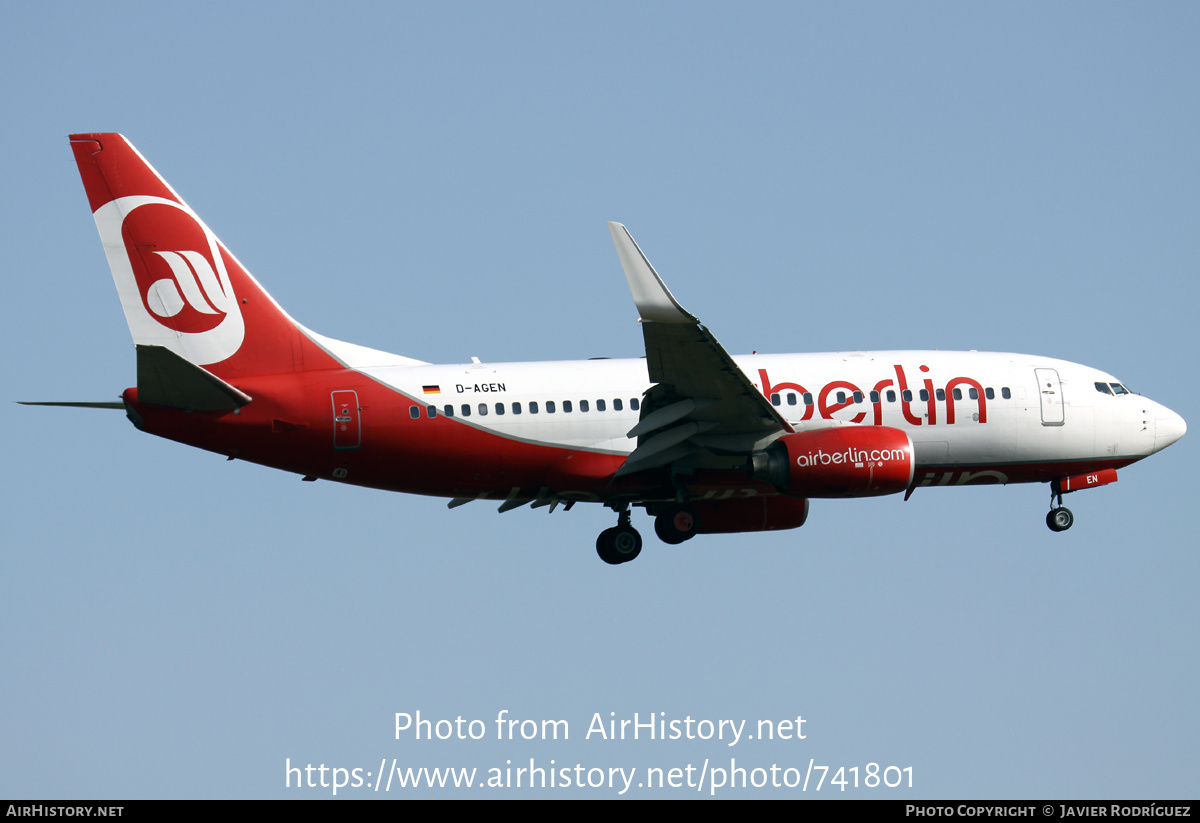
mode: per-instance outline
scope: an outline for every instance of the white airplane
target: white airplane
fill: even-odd
[[[706,327],[678,303],[622,224],[608,224],[643,327],[645,359],[436,365],[326,338],[298,324],[281,308],[127,140],[118,134],[77,134],[69,138],[137,351],[137,387],[125,390],[119,403],[52,404],[122,408],[138,429],[190,445],[316,479],[450,498],[451,508],[476,500],[499,502],[499,511],[595,502],[615,510],[619,523],[598,535],[597,554],[612,565],[638,556],[643,540],[631,524],[631,508],[644,507],[662,541],[675,544],[699,534],[789,529],[805,523],[810,499],[876,496],[935,486],[1047,482],[1052,493],[1047,525],[1060,532],[1074,522],[1062,494],[1115,482],[1116,471],[1172,444],[1187,431],[1183,418],[1096,369],[1050,358],[1001,353],[909,351],[730,356]]]

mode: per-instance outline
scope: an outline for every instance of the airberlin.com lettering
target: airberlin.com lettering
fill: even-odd
[[[697,717],[658,711],[629,713],[595,712],[577,719],[516,717],[509,709],[500,709],[493,717],[431,716],[419,710],[396,712],[389,725],[389,734],[404,750],[358,766],[285,760],[285,788],[328,790],[332,795],[398,791],[406,789],[606,789],[622,796],[632,791],[675,789],[715,796],[730,790],[762,789],[807,792],[843,792],[849,789],[912,789],[913,766],[872,762],[828,763],[809,756],[799,747],[784,762],[754,759],[754,749],[736,757],[730,750],[753,741],[785,741],[802,745],[809,737],[809,720],[801,714],[747,719]],[[541,743],[535,757],[523,746],[494,764],[453,766],[418,762],[419,747],[428,741],[500,741],[517,745],[526,740]],[[599,745],[622,741],[650,744],[666,743],[662,763],[649,766],[609,762],[629,749]],[[595,763],[575,762],[576,747],[568,760],[543,747],[581,741],[595,751]],[[690,760],[677,758],[669,744],[685,740],[717,747],[706,757],[689,750]],[[446,750],[437,746],[425,754],[443,756]],[[777,756],[778,746],[769,750]]]

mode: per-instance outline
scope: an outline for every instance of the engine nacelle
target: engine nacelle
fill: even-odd
[[[810,501],[793,497],[765,496],[745,499],[735,499],[712,501],[694,501],[692,505],[696,512],[697,533],[728,533],[791,529],[803,526],[808,514]]]
[[[752,456],[751,477],[771,484],[784,494],[795,497],[841,498],[885,495],[905,491],[912,482],[915,466],[913,447],[907,434],[895,428],[880,426],[839,426],[783,436],[766,450]]]

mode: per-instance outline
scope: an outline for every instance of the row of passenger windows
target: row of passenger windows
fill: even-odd
[[[522,401],[514,401],[507,405],[503,402],[497,402],[492,405],[495,415],[504,415],[510,410],[513,415],[523,414],[526,405],[529,414],[540,414],[539,401],[530,401],[523,406]],[[789,392],[782,394],[773,392],[769,401],[775,406],[787,405],[796,406],[801,400],[805,406],[812,406],[814,402],[812,393],[806,392],[801,394]],[[445,404],[440,411],[436,406],[425,406],[426,417],[434,418],[440,413],[448,417],[456,416],[455,407],[451,404]],[[553,414],[558,411],[556,401],[544,401],[544,413]],[[590,412],[592,405],[588,399],[578,401],[578,411],[582,413]],[[480,402],[476,407],[476,414],[486,417],[489,413],[489,404]],[[608,410],[608,401],[598,398],[595,402],[595,410],[600,413]],[[459,408],[458,414],[463,417],[471,417],[472,405],[464,403]],[[573,401],[565,400],[561,402],[562,413],[571,413],[575,410]],[[898,395],[895,390],[888,390],[882,395],[886,402],[895,403]],[[612,411],[624,411],[624,401],[619,397],[611,401]],[[836,393],[836,404],[847,404],[848,394],[840,391]],[[871,391],[868,398],[872,404],[881,402],[881,394],[877,391]],[[638,398],[632,398],[627,402],[631,411],[638,411],[640,407]],[[977,388],[972,387],[966,392],[969,399],[978,401],[979,395]],[[905,402],[914,402],[914,393],[910,390],[905,390],[901,393]],[[416,420],[421,414],[419,406],[411,406],[409,416]],[[936,401],[946,401],[946,391],[938,388],[935,392]],[[995,399],[995,390],[990,387],[983,390],[985,398],[989,400]],[[962,388],[956,388],[951,391],[955,401],[963,400]],[[854,403],[863,403],[864,393],[856,391],[852,394]],[[1008,387],[1002,387],[999,395],[1004,399],[1011,399],[1011,392]],[[921,401],[929,401],[929,392],[923,389],[916,393]],[[1127,393],[1120,384],[1112,384],[1117,394]],[[1102,392],[1104,384],[1096,383],[1097,390]]]
[[[795,406],[801,398],[805,406],[813,406],[813,395],[807,391],[801,395],[790,392],[784,394],[774,393],[769,397],[773,406],[782,406],[786,400],[786,405]],[[897,392],[889,389],[884,395],[886,402],[892,403],[897,401]],[[836,404],[846,404],[848,397],[846,392],[840,391],[836,393]],[[868,398],[872,404],[881,402],[881,394],[877,391],[871,391]],[[860,390],[852,393],[853,403],[862,403],[865,396]],[[912,390],[905,390],[901,393],[905,402],[913,402],[914,394]],[[952,392],[953,400],[963,400],[963,392],[961,388],[954,388]],[[991,387],[984,389],[985,398],[992,401],[996,395],[995,390]],[[968,389],[968,397],[972,400],[979,400],[978,390],[973,387]],[[923,388],[917,393],[921,401],[929,401],[929,392]],[[935,396],[938,401],[945,401],[946,393],[944,389],[936,389]],[[1011,392],[1008,387],[1002,387],[1000,391],[1002,399],[1011,399]]]
[[[492,405],[495,415],[504,415],[510,411],[514,415],[519,415],[526,411],[532,415],[538,414],[544,409],[545,414],[554,414],[558,412],[558,402],[545,400],[541,407],[538,401],[530,401],[524,405],[521,401],[514,401],[507,405],[503,402],[497,402]],[[435,406],[425,406],[425,416],[432,418],[437,417],[439,413],[451,418],[455,416],[455,406],[447,404],[440,410]],[[593,402],[596,412],[606,412],[610,403],[604,399],[598,399]],[[561,402],[561,413],[571,413],[576,410],[574,401],[565,400]],[[578,411],[584,413],[592,410],[592,402],[585,399],[578,401]],[[472,414],[471,404],[463,403],[459,408],[459,416],[469,418]],[[625,401],[619,397],[611,401],[612,411],[624,411]],[[489,415],[489,403],[477,403],[476,412],[479,416]],[[629,410],[638,411],[641,405],[636,397],[628,400]],[[422,407],[410,406],[410,417],[416,419],[420,417]]]

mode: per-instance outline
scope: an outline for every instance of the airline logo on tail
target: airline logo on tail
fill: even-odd
[[[224,361],[239,350],[245,335],[245,325],[219,243],[211,231],[186,205],[157,196],[135,195],[114,199],[97,209],[94,216],[135,343],[163,346],[199,366]]]

